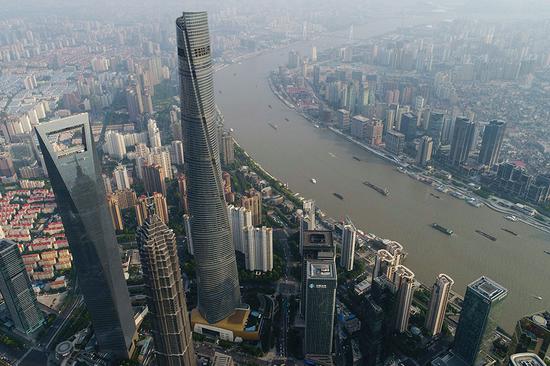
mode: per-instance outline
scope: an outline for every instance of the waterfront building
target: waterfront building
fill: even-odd
[[[161,365],[174,366],[195,366],[196,362],[183,284],[177,251],[176,238],[173,231],[169,229],[153,208],[153,203],[150,201],[145,203],[148,211],[147,217],[137,230],[136,239],[139,250],[149,311],[153,327],[152,335],[155,345],[155,352],[156,362]]]
[[[431,111],[429,117],[429,122],[426,130],[426,134],[432,138],[434,152],[437,152],[442,143],[442,138],[443,130],[445,122],[445,113],[441,112]]]
[[[114,169],[113,174],[113,176],[116,184],[117,190],[121,190],[130,189],[130,182],[127,171],[126,166],[120,164]]]
[[[458,167],[469,158],[475,136],[476,124],[465,117],[457,117],[455,121],[451,144],[451,148],[448,163],[453,166]]]
[[[350,112],[345,109],[340,109],[336,111],[338,127],[344,132],[348,132],[350,129]]]
[[[365,137],[365,130],[369,120],[367,117],[361,115],[357,115],[352,117],[351,122],[351,135],[359,140],[363,140]]]
[[[388,130],[386,134],[384,135],[385,145],[386,150],[396,155],[402,155],[405,143],[405,135],[399,132],[392,130]]]
[[[508,366],[545,366],[548,364],[536,354],[532,353],[517,353],[510,356],[509,359]]]
[[[353,270],[355,249],[356,241],[357,231],[353,223],[349,222],[348,224],[344,225],[343,229],[342,240],[342,249],[340,261],[340,266],[347,271]]]
[[[43,155],[45,164],[71,251],[77,276],[83,280],[78,283],[91,318],[94,333],[101,351],[112,354],[116,358],[124,359],[128,357],[135,333],[135,323],[119,255],[112,255],[119,252],[114,230],[109,213],[89,121],[87,114],[80,114],[42,124],[36,127],[37,138]]]
[[[234,152],[234,148],[235,142],[233,136],[233,128],[223,132],[222,137],[222,148],[221,152],[222,164],[227,165],[232,164],[235,160]]]
[[[168,208],[166,199],[161,193],[155,192],[150,197],[144,196],[140,196],[135,207],[136,218],[137,226],[142,226],[149,214],[148,205],[152,204],[156,213],[161,219],[163,223],[168,224],[169,220]]]
[[[439,274],[432,288],[431,297],[428,309],[425,326],[430,336],[438,336],[441,332],[445,317],[449,297],[452,286],[454,284],[454,280],[449,276],[445,274]]]
[[[384,133],[387,133],[393,130],[394,126],[395,116],[395,110],[390,108],[388,108],[385,113],[384,122]]]
[[[301,311],[302,316],[305,316],[305,312],[306,306],[305,302],[307,273],[307,260],[330,260],[334,261],[336,256],[336,250],[333,241],[332,231],[316,230],[306,230],[303,234],[302,261],[302,268],[301,291],[302,296]]]
[[[333,259],[328,259],[324,260],[306,260],[305,326],[304,353],[307,358],[319,356],[331,356],[333,345],[335,302],[336,297],[337,275],[336,267]]]
[[[395,324],[395,330],[400,333],[407,331],[410,317],[410,310],[416,284],[415,283],[415,274],[409,269],[402,265],[397,265],[393,274],[393,281],[397,290],[397,308]]]
[[[418,116],[411,112],[406,112],[401,115],[401,120],[400,124],[399,131],[404,134],[407,141],[410,141],[416,138],[417,128]]]
[[[164,170],[161,165],[157,164],[148,164],[142,167],[143,175],[143,180],[145,191],[150,194],[157,193],[162,193],[164,196],[167,193],[165,179],[165,174]]]
[[[171,159],[176,165],[183,166],[185,160],[184,159],[184,151],[183,142],[179,140],[173,140],[171,143],[171,151],[172,159]]]
[[[456,332],[453,353],[468,365],[472,366],[476,364],[476,361],[482,357],[482,354],[488,352],[491,346],[491,336],[496,327],[492,318],[497,307],[507,295],[508,291],[503,287],[494,281],[486,277],[481,277],[468,285],[466,291]]]
[[[222,183],[218,137],[218,125],[221,120],[221,116],[214,102],[213,74],[207,12],[186,12],[176,20],[181,100],[181,117],[184,134],[184,142],[186,161],[186,173],[188,188],[188,199],[191,217],[191,230],[198,282],[198,309],[200,316],[210,323],[216,323],[230,316],[241,303],[237,268]],[[261,221],[261,212],[258,221]]]
[[[425,166],[431,161],[433,145],[433,141],[431,137],[427,136],[423,136],[419,144],[416,157],[416,163],[421,166]]]
[[[510,353],[519,353],[528,352],[536,354],[542,359],[550,358],[550,310],[541,312],[526,316],[519,320],[516,325],[514,333],[511,339],[511,343],[509,347]]]
[[[373,272],[372,277],[373,279],[377,278],[381,276],[385,276],[390,279],[392,279],[393,275],[396,265],[395,257],[391,253],[384,249],[382,249],[377,252],[375,260],[375,264],[373,268]]]
[[[479,163],[490,168],[498,163],[501,148],[504,136],[506,125],[505,121],[493,120],[484,129],[482,142],[478,160]]]
[[[39,309],[37,300],[19,250],[18,246],[15,242],[8,240],[0,240],[0,291],[14,327],[19,332],[23,334],[30,334],[36,332],[44,324],[45,320],[43,315]]]
[[[257,226],[261,225],[262,221],[262,196],[260,192],[252,188],[247,190],[241,198],[241,206],[251,211],[252,216],[252,220],[253,226]]]
[[[382,142],[383,125],[381,121],[377,120],[370,120],[365,127],[364,133],[364,137],[366,141],[369,145],[380,145]]]

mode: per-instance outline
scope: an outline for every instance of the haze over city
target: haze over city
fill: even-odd
[[[160,1],[0,0],[0,365],[359,366],[550,366],[550,3],[546,0],[392,0],[224,0]]]

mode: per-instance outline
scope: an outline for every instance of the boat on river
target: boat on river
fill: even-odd
[[[368,181],[364,181],[363,184],[368,187],[372,189],[385,196],[388,196],[389,194],[389,190],[386,188],[380,187]]]
[[[450,236],[454,234],[453,230],[447,228],[440,225],[436,223],[433,223],[432,226],[435,229],[445,234]]]
[[[333,193],[333,195],[341,200],[345,199],[344,198],[341,194],[337,193]]]
[[[502,228],[500,229],[506,232],[515,236],[517,236],[519,235],[515,232],[506,228]]]
[[[267,122],[269,123],[267,124],[275,130],[279,129],[278,128],[278,126],[270,122]]]
[[[316,184],[317,182],[318,181],[314,178],[312,178],[310,179],[311,183]]]
[[[480,230],[475,230],[475,232],[492,241],[496,241],[497,239],[497,238],[491,235]]]

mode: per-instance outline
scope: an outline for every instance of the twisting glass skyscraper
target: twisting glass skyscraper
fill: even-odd
[[[93,329],[101,351],[110,353],[117,358],[128,358],[135,331],[135,324],[129,296],[124,277],[113,225],[108,209],[99,163],[96,156],[92,133],[87,114],[81,114],[41,124],[35,128],[59,211],[74,260],[74,265],[78,278],[78,283],[91,317]]]
[[[177,253],[176,238],[173,231],[169,229],[152,208],[153,203],[151,198],[148,207],[149,213],[142,226],[138,228],[136,238],[139,249],[145,282],[149,308],[153,326],[153,336],[156,354],[156,360],[159,365],[172,366],[192,366],[196,365],[191,332],[187,310],[182,278]]]
[[[181,101],[181,115],[184,138],[188,192],[188,198],[191,216],[191,229],[198,281],[198,308],[204,318],[211,324],[229,316],[240,303],[240,294],[236,262],[227,212],[222,182],[218,141],[218,124],[221,117],[215,105],[213,86],[213,76],[207,12],[186,12],[176,21]]]

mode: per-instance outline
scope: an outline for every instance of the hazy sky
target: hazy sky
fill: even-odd
[[[367,11],[384,5],[388,10],[403,11],[403,9],[421,6],[422,8],[441,7],[452,11],[451,16],[490,16],[527,16],[550,17],[550,0],[240,0],[0,0],[0,17],[7,17],[24,15],[32,17],[46,15],[72,16],[82,18],[128,19],[138,17],[154,17],[177,14],[184,10],[209,10],[230,7],[248,9],[256,7],[290,8],[294,6],[314,12],[316,7],[341,9],[346,6]]]

